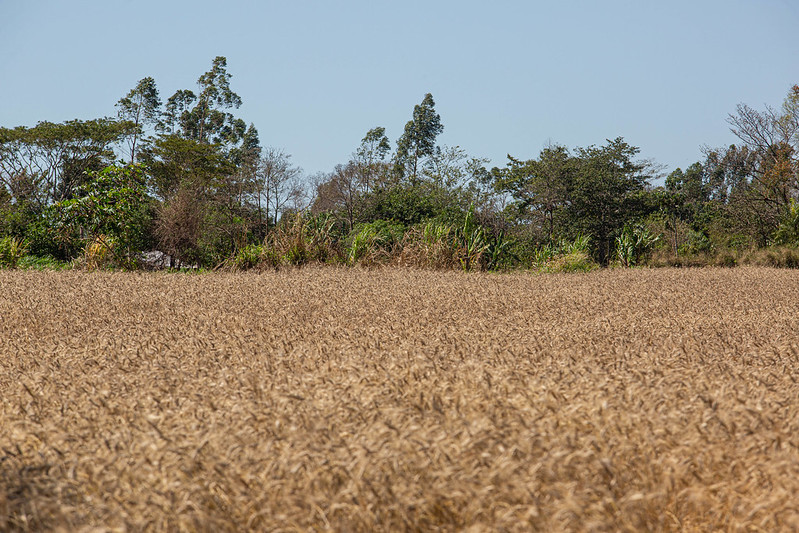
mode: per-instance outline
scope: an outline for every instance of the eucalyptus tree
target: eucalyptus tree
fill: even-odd
[[[263,229],[257,216],[258,194],[258,172],[259,162],[262,151],[258,132],[254,125],[250,124],[238,145],[230,150],[227,155],[231,171],[219,181],[214,197],[220,228],[228,237],[232,247],[237,249],[245,245],[253,230],[259,239],[263,237]]]
[[[159,233],[165,246],[179,256],[195,255],[200,258],[217,257],[231,252],[246,241],[253,225],[257,225],[254,216],[260,200],[258,173],[261,151],[257,128],[234,116],[231,111],[241,106],[243,99],[231,89],[226,57],[218,56],[213,60],[211,68],[197,79],[196,91],[181,88],[167,99],[158,127],[160,134],[142,154],[142,159],[150,166],[151,188],[161,202],[158,221]]]
[[[475,184],[473,182],[484,180],[484,175],[487,171],[485,165],[489,163],[489,159],[471,156],[460,146],[444,146],[437,146],[428,161],[428,176],[433,183],[440,188],[451,191],[463,190]]]
[[[161,110],[162,105],[155,81],[152,77],[147,77],[140,80],[134,88],[129,91],[127,95],[121,98],[116,105],[118,109],[117,114],[120,119],[129,121],[136,125],[137,129],[133,132],[129,139],[130,159],[132,164],[135,160],[139,140],[147,131],[146,126],[154,127],[160,124]]]
[[[388,166],[386,162],[386,158],[391,149],[390,143],[383,127],[376,127],[369,130],[362,140],[359,146],[353,155],[352,162],[356,167],[363,190],[368,193],[378,184],[383,181],[387,174]]]
[[[227,59],[222,56],[218,56],[213,60],[211,69],[200,76],[197,81],[197,93],[187,89],[178,90],[168,99],[165,108],[163,129],[167,133],[173,133],[204,144],[218,144],[232,147],[241,140],[247,128],[245,121],[233,116],[229,109],[239,109],[243,100],[230,87],[231,74],[227,73]]]
[[[192,103],[196,100],[196,96],[194,92],[188,89],[180,89],[167,99],[159,126],[160,131],[166,135],[177,135],[188,136],[184,133],[189,129],[190,112]]]
[[[408,178],[412,184],[417,184],[420,178],[420,173],[426,157],[434,156],[437,136],[443,132],[444,127],[441,122],[440,116],[435,110],[435,103],[432,95],[428,92],[420,104],[414,107],[412,119],[406,125],[403,133],[397,143],[397,149],[395,157],[395,173],[401,178]]]

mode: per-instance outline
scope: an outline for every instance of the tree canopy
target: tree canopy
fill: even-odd
[[[509,155],[504,167],[487,168],[488,160],[437,142],[445,127],[430,92],[414,108],[393,148],[384,126],[370,127],[348,158],[327,171],[308,177],[284,149],[262,145],[258,128],[236,114],[244,101],[235,91],[226,58],[218,55],[190,88],[178,88],[163,102],[154,77],[144,77],[116,102],[116,117],[0,128],[0,236],[24,240],[29,245],[16,248],[71,259],[105,242],[118,264],[134,265],[137,254],[149,248],[168,254],[172,264],[217,265],[287,235],[296,230],[281,252],[294,263],[309,257],[367,260],[366,246],[375,246],[379,257],[405,261],[412,256],[427,265],[456,264],[486,268],[539,265],[565,254],[607,265],[632,266],[655,252],[677,264],[684,258],[731,256],[734,261],[748,251],[770,246],[799,247],[796,212],[799,201],[799,86],[791,87],[781,106],[758,110],[741,103],[728,119],[738,144],[705,150],[700,161],[662,176],[654,163],[639,158],[640,149],[619,136],[588,147],[547,146],[536,155]]]

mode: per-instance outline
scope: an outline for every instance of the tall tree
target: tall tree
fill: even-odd
[[[177,91],[167,100],[161,123],[159,125],[159,129],[166,134],[171,134],[187,136],[186,132],[190,127],[189,120],[191,116],[190,111],[192,103],[196,100],[196,96],[193,91],[186,89],[182,89]]]
[[[241,144],[230,151],[229,158],[235,168],[235,172],[228,180],[227,186],[231,191],[237,205],[241,207],[254,207],[257,203],[257,186],[259,162],[263,150],[260,145],[259,134],[253,123],[250,125],[242,138]]]
[[[731,130],[749,150],[757,154],[758,162],[750,177],[751,184],[761,192],[763,201],[767,203],[778,203],[781,207],[786,208],[790,200],[799,194],[799,86],[793,86],[779,110],[767,106],[764,111],[757,111],[744,104],[739,105],[735,114],[730,115],[728,120],[731,126]]]
[[[708,166],[696,161],[684,171],[679,167],[667,176],[664,187],[656,189],[652,192],[666,229],[670,232],[673,256],[678,256],[680,244],[680,229],[690,225],[694,231],[706,233],[708,228],[704,227],[702,214],[707,211],[709,202],[717,200],[714,196],[715,188],[712,175],[708,170]]]
[[[424,158],[432,156],[435,150],[437,136],[443,132],[444,127],[441,122],[440,116],[435,110],[435,103],[432,95],[428,92],[420,104],[413,109],[413,117],[406,125],[403,134],[398,141],[395,159],[395,171],[400,178],[409,178],[412,184],[418,183],[420,171]]]
[[[62,123],[40,122],[34,127],[0,128],[0,182],[11,194],[24,194],[26,200],[33,202],[39,210],[55,202],[73,197],[79,187],[87,181],[86,172],[90,170],[100,170],[114,160],[114,146],[138,129],[133,122],[104,118],[86,121],[74,120]]]
[[[287,204],[302,194],[300,180],[302,170],[292,164],[290,155],[278,149],[272,148],[265,148],[261,155],[257,179],[257,206],[260,220],[266,225],[275,225]]]
[[[257,130],[252,123],[243,136],[240,144],[228,152],[227,157],[230,164],[230,173],[218,177],[214,205],[217,215],[217,226],[226,237],[231,249],[237,249],[246,244],[249,235],[254,231],[259,238],[263,236],[263,229],[257,216],[258,192],[258,171],[259,159],[262,151]]]
[[[232,115],[230,110],[241,106],[242,100],[231,88],[226,59],[220,55],[213,60],[211,69],[197,79],[197,92],[186,89],[178,90],[167,100],[159,129],[162,133],[144,155],[143,159],[150,164],[153,191],[162,200],[158,228],[163,246],[179,257],[199,261],[210,260],[230,252],[245,241],[253,223],[253,216],[261,198],[257,171],[261,155],[257,129]]]
[[[231,74],[227,73],[227,62],[225,57],[219,56],[213,60],[211,69],[197,79],[198,90],[197,94],[189,90],[179,90],[167,100],[165,115],[165,130],[170,133],[177,133],[186,138],[207,144],[214,143],[230,146],[237,144],[245,134],[247,127],[243,120],[235,118],[228,110],[232,108],[238,109],[243,101],[230,87]]]
[[[684,205],[684,216],[689,222],[694,220],[700,213],[704,205],[713,198],[713,189],[707,169],[703,164],[696,162],[691,165],[684,171],[678,168],[667,177],[665,183],[666,191],[677,194],[681,200],[680,204]]]
[[[158,125],[161,112],[161,102],[155,80],[151,77],[146,77],[139,81],[135,87],[125,96],[119,100],[117,104],[119,118],[134,123],[137,127],[129,139],[130,147],[130,160],[131,164],[135,161],[137,146],[139,139],[145,132],[145,127]]]
[[[710,153],[708,159],[714,175],[723,176],[730,191],[726,208],[734,230],[753,236],[759,245],[767,244],[783,219],[790,214],[791,202],[799,198],[799,86],[793,86],[787,95],[781,108],[777,109],[768,106],[761,112],[744,104],[738,106],[735,114],[729,116],[731,131],[742,141],[740,146],[734,145],[725,150]]]
[[[326,177],[323,182],[319,183],[316,188],[316,197],[313,208],[314,211],[321,211],[336,212],[342,215],[346,223],[348,232],[352,230],[355,223],[358,207],[363,191],[357,163],[351,161],[344,165],[337,165],[332,173]]]
[[[228,157],[220,152],[217,145],[205,144],[176,135],[161,135],[147,149],[142,151],[142,159],[149,169],[150,188],[160,202],[156,220],[156,234],[159,240],[160,249],[178,260],[201,265],[213,255],[212,246],[205,244],[219,241],[219,235],[227,233],[217,214],[227,195],[225,188],[229,177],[235,174],[235,168]]]
[[[150,187],[155,196],[163,202],[168,202],[182,188],[191,188],[207,192],[214,188],[224,177],[234,171],[233,166],[227,158],[217,150],[216,146],[199,143],[193,140],[174,135],[160,135],[152,145],[142,152],[142,159],[148,167],[150,176]]]
[[[569,195],[569,208],[572,230],[587,233],[594,239],[599,261],[603,264],[608,264],[612,251],[613,240],[625,225],[644,214],[645,205],[642,194],[650,176],[646,173],[648,163],[634,160],[640,149],[630,145],[619,137],[600,147],[592,146],[577,149],[579,163],[572,190]]]
[[[799,155],[799,86],[793,86],[789,92],[779,110],[768,106],[762,111],[758,111],[745,104],[738,105],[736,112],[728,117],[731,130],[741,141],[748,148],[759,153],[764,158],[779,159],[786,146],[791,146],[793,158]]]
[[[354,154],[352,161],[356,164],[361,183],[366,193],[372,190],[375,185],[378,184],[387,173],[385,160],[387,155],[391,148],[384,127],[376,127],[369,130],[362,140],[360,145]]]
[[[546,148],[540,152],[538,159],[523,161],[510,157],[506,168],[493,170],[496,180],[496,187],[502,192],[510,193],[516,203],[516,207],[522,217],[533,222],[537,226],[536,230],[544,234],[551,245],[555,241],[558,228],[563,226],[562,214],[568,204],[578,168],[578,161],[565,146],[554,145]]]

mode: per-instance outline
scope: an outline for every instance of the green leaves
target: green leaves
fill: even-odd
[[[27,241],[7,236],[0,239],[0,267],[15,268],[19,262],[26,254],[28,250],[28,245]]]
[[[230,87],[231,74],[226,71],[227,64],[225,56],[217,56],[213,61],[211,70],[201,75],[197,81],[199,92],[196,94],[190,90],[179,90],[167,100],[162,128],[164,132],[181,136],[205,144],[215,143],[231,146],[241,141],[246,131],[246,123],[225,110],[240,107],[243,101]]]
[[[628,144],[620,137],[600,147],[577,148],[573,154],[563,146],[552,146],[541,151],[538,159],[523,161],[510,157],[506,168],[492,170],[495,188],[501,193],[509,193],[516,200],[517,222],[531,225],[539,240],[554,245],[558,239],[572,237],[581,234],[590,235],[595,246],[594,250],[600,262],[605,263],[610,259],[613,238],[625,224],[640,217],[646,210],[641,195],[647,182],[646,164],[635,160],[639,149]]]
[[[643,261],[660,239],[659,235],[652,234],[644,225],[638,224],[629,224],[624,227],[621,233],[616,239],[616,254],[618,262],[624,267],[631,267],[636,265]]]
[[[59,202],[53,206],[55,225],[66,233],[84,232],[87,236],[87,243],[97,242],[101,243],[114,242],[116,246],[107,246],[116,257],[118,263],[126,265],[133,261],[134,254],[140,251],[147,238],[146,234],[150,219],[147,209],[149,203],[143,169],[137,165],[129,165],[125,167],[109,166],[98,172],[89,174],[89,180],[84,194],[79,197]]]
[[[81,186],[86,170],[100,170],[114,158],[113,146],[125,137],[139,131],[139,126],[132,122],[104,118],[85,121],[75,120],[62,123],[40,122],[34,127],[0,128],[0,182],[13,192],[18,190],[13,181],[24,175],[30,184],[27,198],[16,198],[32,201],[41,209],[53,203],[73,196],[75,188]]]
[[[782,245],[788,245],[795,246],[799,245],[799,203],[795,199],[791,199],[788,208],[787,212],[778,228],[774,234],[773,239],[773,244]]]
[[[161,103],[157,87],[155,81],[152,77],[146,77],[139,81],[136,86],[124,97],[120,99],[116,105],[118,109],[118,115],[121,119],[131,121],[138,125],[145,124],[153,124],[157,123],[160,117],[160,111]]]
[[[146,125],[160,126],[161,102],[154,79],[148,76],[139,81],[136,86],[124,97],[119,100],[117,104],[119,117],[135,124],[139,128],[130,137],[130,160],[132,164],[135,160],[138,142]]]
[[[414,183],[418,180],[421,160],[434,154],[436,137],[444,130],[440,117],[435,111],[435,104],[432,95],[428,92],[420,105],[415,106],[412,120],[407,123],[403,135],[399,138],[395,160],[395,171],[399,177],[407,177]]]

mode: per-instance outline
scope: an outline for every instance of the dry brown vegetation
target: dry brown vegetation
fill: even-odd
[[[799,272],[764,269],[609,270],[580,275],[472,274],[412,270],[306,269],[256,274],[190,275],[0,271],[0,530],[241,531],[392,531],[399,530],[770,531],[799,529]]]

